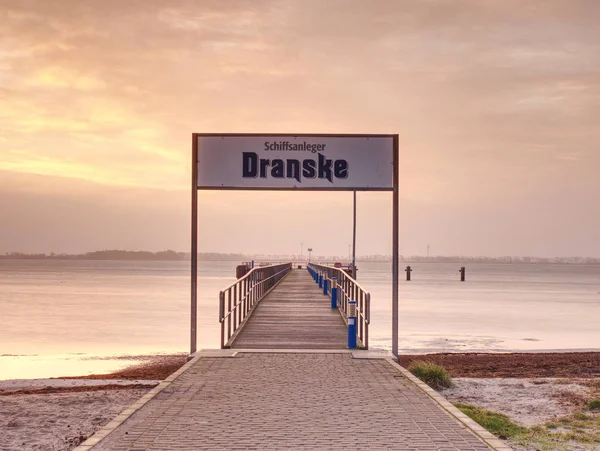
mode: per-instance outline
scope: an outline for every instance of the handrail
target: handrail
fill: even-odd
[[[219,321],[221,325],[221,348],[228,348],[233,340],[254,308],[289,272],[292,268],[292,263],[271,265],[253,268],[245,275],[224,289],[219,294]],[[227,341],[225,341],[225,323],[227,323]]]
[[[309,263],[308,267],[317,272],[323,274],[329,281],[336,277],[337,285],[337,306],[344,320],[347,324],[348,301],[352,300],[356,300],[357,320],[357,334],[358,342],[366,349],[368,349],[369,339],[370,309],[370,293],[365,290],[360,284],[341,268],[336,268],[331,266]],[[331,281],[327,285],[328,294],[331,296]]]

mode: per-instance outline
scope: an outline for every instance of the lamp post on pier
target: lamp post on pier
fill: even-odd
[[[357,195],[356,191],[353,191],[353,231],[352,254],[352,278],[356,280],[356,220],[357,204],[356,206],[357,200]]]

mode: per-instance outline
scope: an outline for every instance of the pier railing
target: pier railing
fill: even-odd
[[[221,348],[229,347],[235,336],[258,302],[264,298],[289,272],[293,268],[291,263],[279,264],[253,268],[245,275],[219,293],[219,320],[221,324]]]
[[[337,287],[337,307],[340,311],[346,323],[348,323],[349,301],[356,300],[357,338],[361,347],[368,349],[369,339],[370,309],[370,293],[365,290],[360,284],[341,268],[337,268],[330,266],[311,263],[307,267],[312,274],[321,275],[329,281],[325,284],[327,292],[331,297],[332,280],[335,278]]]

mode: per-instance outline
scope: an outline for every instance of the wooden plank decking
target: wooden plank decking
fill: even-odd
[[[330,308],[330,297],[323,294],[306,269],[295,269],[268,295],[258,304],[245,326],[236,337],[231,347],[239,349],[343,349],[347,347],[347,328],[338,310]]]

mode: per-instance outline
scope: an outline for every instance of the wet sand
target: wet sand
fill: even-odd
[[[537,353],[449,353],[400,355],[398,360],[402,366],[408,367],[413,360],[426,360],[444,366],[453,377],[496,378],[522,378],[539,377],[559,378],[563,377],[592,378],[600,377],[600,352],[559,352]]]
[[[140,360],[140,363],[106,374],[98,374],[72,377],[68,379],[97,379],[146,380],[162,380],[176,371],[188,361],[188,354],[174,354],[172,355],[148,356],[136,356],[134,359]]]

